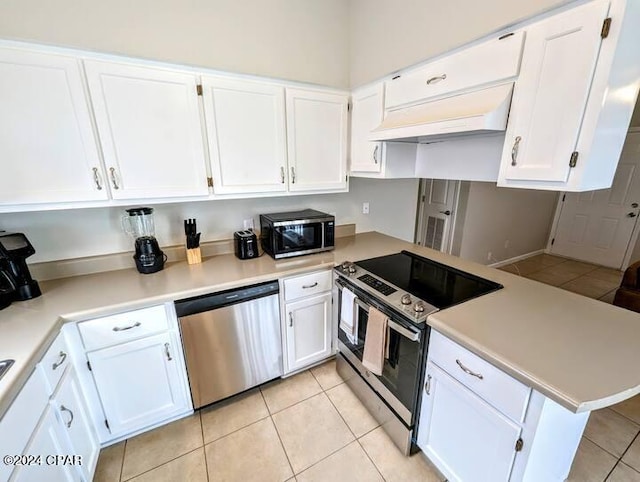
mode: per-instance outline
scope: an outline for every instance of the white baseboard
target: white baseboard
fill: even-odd
[[[490,267],[496,268],[500,267],[535,256],[546,252],[545,249],[541,249],[532,252],[517,256],[504,260],[496,262],[488,265]]]

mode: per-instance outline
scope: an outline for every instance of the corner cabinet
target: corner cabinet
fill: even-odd
[[[10,48],[0,48],[0,150],[2,162],[2,174],[0,178],[0,206],[56,202],[99,201],[108,199],[104,173],[92,124],[89,104],[85,94],[80,60],[72,57],[32,52]]]
[[[205,196],[209,195],[204,148],[204,141],[200,118],[197,75],[190,73],[109,62],[86,60],[84,63],[107,172],[107,177],[113,199],[120,200],[133,199]]]
[[[440,471],[452,482],[474,481],[483,482],[516,481],[564,481],[567,477],[588,418],[588,413],[573,413],[528,387],[433,329],[430,338],[424,385],[420,411],[417,444]]]
[[[640,41],[637,25],[640,20],[640,6],[637,2],[620,0],[595,0],[539,21],[526,28],[526,39],[520,75],[515,86],[497,186],[573,191],[583,191],[609,187],[613,179],[640,83],[640,55],[637,46]]]
[[[270,84],[207,76],[202,76],[202,82],[207,134],[213,179],[213,189],[215,194],[286,192],[288,187],[286,141],[285,96],[284,87]]]
[[[287,88],[286,93],[288,168],[289,192],[320,191],[346,191],[348,186],[347,171],[348,96],[319,91]]]
[[[282,279],[283,307],[282,319],[283,343],[283,348],[285,364],[284,369],[285,374],[294,372],[328,358],[332,353],[332,295],[331,290],[332,274],[330,270]]]

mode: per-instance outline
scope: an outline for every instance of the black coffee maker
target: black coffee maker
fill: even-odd
[[[155,236],[155,232],[153,214],[153,208],[147,207],[140,207],[136,208],[127,209],[122,221],[124,231],[135,239],[135,253],[133,257],[139,272],[145,274],[150,274],[162,270],[167,258],[161,249]]]
[[[23,233],[11,233],[0,231],[0,310],[8,305],[13,301],[21,301],[35,298],[41,295],[41,291],[37,282],[32,278],[25,259],[36,253],[35,250],[31,244]]]

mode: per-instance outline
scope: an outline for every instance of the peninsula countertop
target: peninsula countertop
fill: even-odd
[[[573,412],[583,412],[605,407],[626,399],[640,392],[640,314],[629,311],[531,280],[442,253],[378,233],[373,232],[337,239],[335,251],[285,260],[274,260],[268,256],[240,261],[232,254],[213,256],[196,265],[179,262],[169,264],[163,271],[150,275],[140,275],[134,268],[42,282],[43,297],[14,304],[0,312],[0,359],[11,358],[17,362],[0,382],[0,413],[1,417],[65,322],[74,322],[221,290],[321,269],[328,269],[345,260],[354,261],[398,252],[404,249],[502,284],[503,289],[429,315],[427,324]]]

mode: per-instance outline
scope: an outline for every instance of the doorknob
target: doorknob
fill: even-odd
[[[447,211],[438,211],[441,213],[447,216],[448,216],[452,213],[451,212],[450,210],[445,210]]]
[[[631,207],[634,208],[638,208],[639,206],[639,204],[635,202],[631,204]]]
[[[632,218],[636,217],[637,215],[636,213],[632,212],[631,212],[627,214],[627,217]]]

